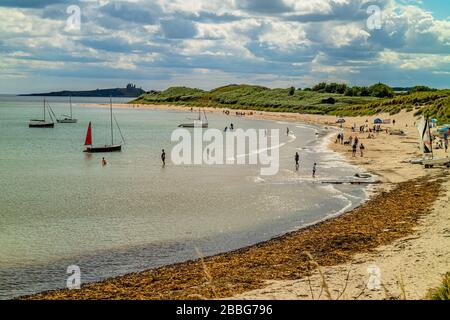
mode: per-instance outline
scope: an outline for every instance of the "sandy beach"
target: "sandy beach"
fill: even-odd
[[[351,148],[331,141],[330,148],[346,157],[349,162],[378,176],[382,183],[376,186],[371,199],[359,207],[338,217],[257,245],[232,252],[116,278],[99,283],[86,284],[79,290],[61,290],[25,297],[33,299],[212,299],[220,298],[253,299],[424,299],[429,288],[439,285],[443,274],[450,271],[450,212],[448,205],[450,198],[450,182],[445,167],[426,170],[420,165],[409,164],[408,160],[420,157],[415,119],[412,113],[403,112],[393,116],[382,114],[376,117],[396,120],[395,125],[383,125],[384,128],[402,129],[406,134],[402,136],[390,135],[385,132],[376,133],[373,138],[369,138],[367,133],[354,133],[351,129],[355,124],[357,128],[368,121],[370,127],[374,117],[348,117],[342,128],[345,137],[356,136],[366,147],[364,157],[352,157]],[[300,122],[336,126],[336,117],[287,113],[264,112],[243,110],[249,118]],[[135,105],[113,105],[122,108],[149,108],[187,111],[187,107],[162,105],[151,106]],[[375,269],[379,271],[381,284],[374,288],[367,288],[368,270]],[[222,109],[208,108],[204,111],[222,113]],[[230,110],[231,117],[238,110]]]

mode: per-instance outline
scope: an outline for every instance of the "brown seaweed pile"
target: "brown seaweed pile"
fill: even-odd
[[[83,285],[81,290],[57,290],[26,297],[26,299],[212,299],[229,297],[247,291],[263,287],[265,280],[289,280],[301,278],[308,274],[311,263],[306,253],[310,253],[316,262],[323,267],[330,266],[346,262],[358,253],[368,252],[376,248],[413,233],[421,216],[428,213],[439,195],[442,180],[429,178],[429,176],[397,184],[391,191],[380,193],[359,207],[339,217],[259,244],[236,251],[196,260],[114,278],[102,282]]]

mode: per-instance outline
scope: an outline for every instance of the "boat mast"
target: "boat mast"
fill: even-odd
[[[113,138],[113,123],[112,106],[112,98],[110,95],[110,119],[111,135],[111,145],[114,145]]]
[[[70,96],[70,100],[69,98],[70,102],[70,119],[72,119],[73,118],[72,113],[72,108],[71,95]]]
[[[44,123],[46,119],[46,110],[45,109],[46,105],[46,101],[44,97],[43,113],[44,111]]]

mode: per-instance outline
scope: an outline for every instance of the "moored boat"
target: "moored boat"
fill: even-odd
[[[205,121],[202,121],[201,116],[201,112],[199,108],[199,112],[198,119],[195,119],[194,122],[188,123],[184,123],[179,125],[178,127],[185,128],[204,128],[208,128],[208,120],[205,111],[203,110]]]
[[[112,108],[112,101],[110,98],[110,120],[111,140],[111,144],[107,145],[107,144],[103,145],[93,146],[92,131],[92,124],[90,121],[89,123],[85,140],[85,144],[86,148],[83,152],[92,153],[97,153],[120,152],[122,149],[122,144],[115,144],[114,141],[113,117]],[[124,140],[119,127],[118,128],[120,133],[123,141]],[[118,127],[117,120],[116,122]]]
[[[69,101],[70,107],[70,115],[64,115],[64,118],[61,119],[57,119],[57,122],[60,123],[77,123],[77,119],[74,119],[73,116],[72,109],[72,105],[71,96]]]
[[[43,105],[43,119],[31,119],[29,122],[29,128],[54,128],[54,122],[51,114],[49,111],[49,114],[51,121],[47,121],[46,118],[47,111],[46,110],[46,101],[44,98]]]

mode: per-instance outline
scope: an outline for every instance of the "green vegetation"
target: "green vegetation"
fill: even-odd
[[[295,90],[295,88],[279,89],[270,89],[262,86],[242,85],[230,85],[228,86],[220,87],[207,92],[201,90],[182,87],[173,87],[159,93],[144,94],[132,102],[138,104],[161,104],[168,103],[199,107],[212,107],[236,109],[242,109],[281,112],[292,112],[322,114],[332,114],[337,108],[352,105],[363,104],[378,100],[373,97],[347,97],[341,94],[323,93],[313,91]]]
[[[172,102],[185,101],[189,101],[201,96],[204,92],[203,90],[184,87],[173,87],[161,92],[153,91],[143,95],[138,98],[138,100],[143,98],[150,103]]]
[[[388,113],[392,115],[404,110],[410,112],[414,111],[415,115],[425,114],[437,118],[441,121],[450,122],[450,90],[436,90],[426,91],[426,87],[413,87],[410,93],[395,95],[393,90],[384,84],[379,83],[369,87],[349,87],[345,84],[329,83],[320,83],[312,88],[296,89],[294,87],[273,89],[260,86],[248,85],[230,85],[207,91],[184,87],[173,87],[161,92],[152,91],[142,95],[131,103],[142,104],[163,104],[167,103],[192,107],[211,107],[248,110],[255,110],[279,112],[290,112],[314,114],[351,116],[364,115],[374,115],[380,113]]]
[[[322,82],[313,87],[312,90],[313,91],[324,93],[329,93],[344,94],[347,96],[358,96],[365,97],[369,96],[381,98],[390,97],[394,97],[394,90],[388,86],[384,84],[380,83],[373,85],[369,87],[362,87],[356,86],[350,87],[345,84],[333,83],[329,83]]]
[[[428,294],[428,299],[433,300],[450,300],[450,272],[443,277],[442,285],[440,287],[436,288],[430,290]]]
[[[415,116],[423,115],[427,115],[431,117],[436,117],[439,121],[448,122],[450,119],[450,90],[438,90],[440,91],[422,92],[418,92],[405,95],[396,96],[390,99],[380,99],[374,102],[362,105],[340,107],[336,112],[344,116],[367,115],[373,115],[381,113],[388,113],[392,115],[396,114],[403,110],[410,112],[413,111]]]

